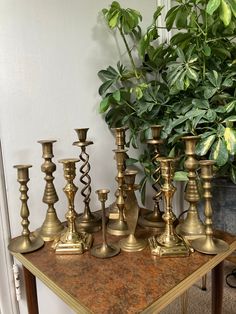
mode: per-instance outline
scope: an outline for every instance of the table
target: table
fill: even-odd
[[[195,252],[188,257],[168,258],[163,258],[152,256],[148,247],[143,251],[135,253],[127,253],[123,252],[115,257],[103,260],[92,256],[87,252],[81,255],[56,255],[51,248],[51,242],[45,243],[44,247],[35,252],[24,254],[14,253],[15,258],[21,262],[24,268],[29,314],[38,314],[37,294],[35,282],[35,277],[38,278],[65,302],[77,313],[115,314],[152,313],[157,313],[183,293],[203,276],[212,270],[212,313],[221,314],[223,286],[223,260],[236,249],[236,237],[218,230],[215,234],[229,243],[230,247],[228,251],[215,255],[207,255]],[[95,238],[95,243],[101,243],[101,233],[96,233]],[[120,237],[108,236],[108,241],[116,242]],[[147,231],[140,230],[138,236],[148,236]]]

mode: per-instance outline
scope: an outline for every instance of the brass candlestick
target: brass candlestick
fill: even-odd
[[[10,244],[8,245],[8,249],[13,252],[18,253],[25,253],[34,251],[38,249],[44,245],[44,241],[41,238],[32,236],[29,230],[29,225],[30,223],[28,219],[29,215],[29,209],[27,203],[28,197],[27,193],[28,191],[27,183],[29,180],[29,168],[33,166],[30,165],[16,165],[13,167],[17,169],[17,180],[20,184],[20,188],[19,190],[21,194],[20,199],[22,203],[21,208],[21,214],[22,220],[21,224],[23,228],[22,234],[14,239],[10,240]]]
[[[138,220],[139,212],[140,209],[134,192],[136,190],[140,187],[139,186],[135,184],[135,177],[137,173],[137,171],[133,170],[129,170],[127,169],[124,174],[124,179],[126,196],[125,203],[125,215],[128,225],[130,232],[129,236],[126,238],[120,240],[120,244],[121,250],[129,252],[134,252],[143,250],[146,246],[148,242],[144,239],[137,239],[135,236],[135,232]]]
[[[42,156],[45,160],[41,167],[41,171],[45,173],[45,178],[46,184],[43,197],[43,202],[48,205],[47,214],[46,212],[46,217],[40,229],[36,230],[35,234],[39,235],[44,241],[50,241],[55,239],[61,233],[64,228],[62,224],[58,218],[55,210],[54,205],[58,200],[58,198],[53,182],[54,178],[52,174],[56,171],[56,165],[52,161],[53,156],[54,158],[53,151],[53,144],[57,140],[42,140],[37,142],[42,144],[42,148],[43,154]]]
[[[203,160],[199,162],[201,169],[201,177],[203,181],[204,196],[205,202],[204,212],[206,217],[205,221],[206,229],[206,234],[204,238],[199,238],[192,241],[192,247],[196,250],[202,253],[209,254],[217,254],[226,250],[229,249],[229,245],[225,241],[218,239],[213,236],[212,219],[212,211],[211,200],[212,196],[211,191],[211,180],[213,177],[213,166],[216,161],[210,160]]]
[[[188,176],[189,180],[186,187],[185,200],[189,202],[189,207],[186,219],[177,226],[176,231],[178,234],[182,235],[186,238],[191,239],[199,238],[200,237],[205,236],[205,228],[199,217],[198,212],[197,205],[200,199],[199,194],[196,178],[196,171],[198,167],[198,162],[195,157],[195,150],[196,144],[200,136],[186,136],[182,138],[185,142],[185,153],[187,157],[185,163],[185,167],[188,171]]]
[[[110,220],[108,224],[107,229],[108,233],[115,235],[128,235],[129,231],[127,223],[125,220],[124,216],[125,202],[124,197],[125,197],[123,184],[124,186],[124,169],[123,167],[126,150],[122,150],[120,149],[118,150],[114,150],[116,159],[118,173],[117,174],[117,178],[118,186],[116,204],[118,208],[119,212],[119,218],[117,219]]]
[[[120,252],[120,248],[110,244],[107,244],[106,235],[106,226],[105,207],[105,203],[107,199],[108,195],[110,191],[105,189],[101,189],[96,191],[97,194],[102,206],[102,229],[103,239],[103,243],[95,246],[91,249],[91,255],[92,255],[99,258],[107,258],[112,257],[116,255]]]
[[[115,143],[117,146],[117,150],[124,150],[126,142],[125,141],[125,131],[128,129],[124,127],[119,127],[121,128],[113,128],[112,130],[115,134]],[[118,219],[119,217],[119,210],[117,206],[116,201],[114,201],[109,207],[109,219]],[[128,157],[126,153],[125,155],[123,169],[124,172],[126,167],[125,164],[125,159]],[[118,188],[115,193],[115,197],[117,198],[118,194]],[[116,179],[117,182],[117,176],[115,179]]]
[[[91,179],[89,175],[90,169],[89,156],[86,151],[86,147],[94,143],[91,141],[87,141],[87,134],[88,128],[82,128],[78,129],[75,129],[79,139],[79,141],[74,142],[73,145],[81,148],[80,158],[83,164],[80,168],[81,177],[80,178],[80,182],[85,186],[81,190],[81,194],[84,198],[84,209],[83,214],[80,214],[76,219],[76,225],[78,228],[80,230],[93,233],[101,230],[101,217],[96,214],[92,214],[90,208],[91,183]]]
[[[74,184],[73,181],[76,175],[75,172],[76,167],[75,165],[80,159],[63,159],[58,161],[63,164],[64,172],[64,176],[67,182],[67,183],[63,190],[67,196],[68,202],[68,210],[65,216],[66,218],[68,227],[64,233],[59,238],[54,241],[53,246],[57,254],[81,254],[86,250],[90,249],[92,243],[92,239],[93,239],[91,234],[83,233],[79,233],[76,228],[75,222],[76,218],[76,213],[74,207],[74,201],[75,195],[78,189]]]
[[[174,173],[174,165],[175,159],[171,158],[160,158],[161,168],[161,174],[164,181],[164,185],[160,188],[163,194],[165,207],[165,213],[163,214],[163,218],[166,224],[164,232],[160,236],[156,237],[154,236],[149,239],[149,243],[152,255],[167,256],[189,256],[189,249],[183,239],[179,236],[175,232],[173,224],[176,218],[172,210],[172,201],[176,188],[173,186],[172,181]]]
[[[153,166],[155,167],[155,170],[152,175],[154,182],[151,187],[155,190],[155,195],[153,196],[154,206],[153,211],[150,212],[144,215],[139,218],[139,224],[144,227],[160,228],[164,228],[165,224],[162,217],[163,213],[163,212],[160,211],[160,207],[159,205],[162,197],[162,193],[160,187],[160,181],[161,177],[160,170],[160,163],[158,159],[160,157],[159,146],[164,141],[160,138],[160,134],[163,126],[159,125],[154,125],[152,126],[151,127],[152,135],[152,139],[148,140],[147,143],[148,144],[153,147],[153,151],[154,151],[152,159]]]

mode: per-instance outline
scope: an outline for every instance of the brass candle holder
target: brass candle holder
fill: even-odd
[[[165,230],[161,235],[157,237],[153,236],[154,237],[149,238],[149,243],[152,255],[156,255],[169,257],[172,256],[188,256],[190,251],[184,240],[176,234],[173,224],[176,218],[172,210],[172,202],[173,196],[176,190],[172,183],[174,172],[174,167],[175,159],[171,158],[160,158],[161,168],[161,173],[164,183],[161,188],[163,194],[165,209],[165,213],[163,214],[163,218],[165,222]]]
[[[192,247],[196,250],[202,253],[209,254],[217,254],[225,251],[229,249],[229,245],[224,241],[213,236],[212,219],[212,214],[213,212],[211,204],[212,195],[211,192],[211,181],[213,177],[213,166],[216,161],[210,160],[203,160],[199,162],[201,169],[201,177],[203,181],[203,186],[205,203],[204,210],[205,216],[206,234],[204,238],[199,238],[192,241]]]
[[[33,166],[29,165],[16,165],[13,167],[17,169],[17,180],[20,184],[20,188],[19,190],[21,194],[20,199],[22,204],[21,207],[21,214],[22,220],[21,224],[23,228],[22,234],[14,239],[10,240],[8,248],[11,252],[20,253],[26,253],[34,251],[40,248],[44,245],[44,241],[41,238],[31,235],[29,229],[29,225],[30,223],[28,219],[29,215],[29,209],[27,204],[28,198],[29,198],[27,194],[28,190],[27,183],[29,180],[29,168]]]
[[[105,207],[105,203],[107,199],[108,195],[110,191],[106,189],[100,189],[95,192],[98,194],[98,198],[101,203],[102,209],[102,227],[103,243],[95,246],[91,249],[91,255],[92,255],[99,258],[107,258],[112,257],[116,255],[120,252],[120,248],[110,244],[107,244],[106,235],[106,224]]]
[[[152,139],[148,140],[147,143],[148,144],[153,147],[153,154],[152,161],[153,165],[155,168],[155,170],[152,175],[154,182],[151,187],[155,190],[155,195],[153,196],[154,206],[153,211],[149,212],[146,214],[142,215],[139,219],[139,225],[144,226],[142,227],[160,228],[164,228],[165,224],[162,217],[163,213],[163,212],[160,211],[160,207],[159,205],[162,197],[162,193],[160,187],[161,174],[160,173],[160,163],[158,159],[160,157],[159,146],[159,145],[163,143],[163,141],[160,137],[161,129],[162,131],[163,126],[159,125],[152,125],[151,128],[152,135]]]
[[[81,194],[84,199],[84,209],[83,213],[78,215],[76,219],[76,225],[78,228],[80,230],[92,233],[101,230],[101,217],[94,213],[91,213],[90,207],[91,183],[91,179],[89,175],[90,168],[89,157],[86,151],[86,147],[94,143],[91,141],[87,141],[87,134],[88,128],[82,128],[78,129],[75,129],[79,139],[79,141],[74,142],[73,145],[81,148],[80,159],[84,164],[80,167],[81,178],[80,176],[80,182],[85,186],[81,190]]]
[[[134,252],[143,250],[146,246],[148,242],[144,239],[137,239],[135,236],[135,232],[138,220],[139,212],[140,208],[137,201],[135,194],[135,190],[139,189],[139,186],[135,184],[135,179],[137,172],[138,171],[126,169],[125,173],[124,174],[124,180],[125,186],[124,188],[126,193],[125,206],[125,215],[129,229],[130,233],[128,237],[120,240],[120,246],[121,250],[128,252]]]
[[[63,159],[58,161],[63,164],[64,172],[64,176],[67,182],[66,186],[63,189],[67,197],[68,201],[68,210],[65,216],[67,221],[67,228],[65,232],[57,239],[55,239],[52,247],[55,249],[56,254],[80,254],[87,250],[91,248],[93,238],[91,234],[85,233],[80,233],[77,231],[75,221],[77,216],[74,207],[74,201],[75,195],[78,189],[73,182],[76,175],[75,171],[76,167],[75,165],[80,159],[75,159]]]
[[[53,151],[53,144],[57,140],[42,140],[37,142],[43,145],[42,147],[44,162],[41,167],[42,172],[45,173],[45,178],[46,184],[43,197],[43,202],[48,205],[48,207],[45,219],[40,229],[36,230],[35,234],[41,237],[45,241],[49,241],[53,240],[58,237],[59,234],[63,231],[64,227],[60,220],[58,219],[56,211],[54,205],[58,200],[58,196],[55,189],[53,182],[54,178],[52,173],[56,171],[56,165],[52,161],[53,156],[54,158]]]
[[[197,205],[200,199],[196,177],[196,171],[198,167],[198,162],[195,157],[195,150],[196,144],[200,136],[186,136],[182,138],[185,142],[185,153],[187,157],[185,161],[185,167],[188,171],[188,176],[189,180],[186,187],[185,200],[189,202],[189,208],[187,214],[186,219],[182,222],[176,227],[176,232],[181,235],[182,235],[186,238],[190,239],[195,239],[200,237],[205,236],[205,227],[201,221],[198,212]]]
[[[117,147],[117,150],[124,150],[125,148],[126,141],[125,140],[125,131],[128,129],[125,127],[120,127],[118,128],[113,128],[112,131],[114,132],[115,136],[115,143]],[[116,201],[114,201],[109,207],[109,219],[118,219],[119,217],[119,210],[117,206]],[[124,172],[126,167],[125,164],[125,159],[127,158],[127,154],[125,154],[123,169]],[[117,198],[118,194],[118,188],[115,192],[115,198]],[[116,179],[117,182],[117,176],[115,179]]]
[[[125,203],[125,199],[124,201],[125,196],[124,189],[123,184],[124,186],[124,166],[123,168],[126,150],[120,149],[116,150],[114,150],[116,159],[118,173],[117,174],[117,178],[118,186],[116,204],[118,208],[119,212],[119,216],[118,219],[116,219],[110,220],[107,226],[107,230],[109,234],[116,235],[128,235],[129,233],[128,225],[124,217]]]

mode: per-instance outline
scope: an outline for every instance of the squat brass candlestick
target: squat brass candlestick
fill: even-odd
[[[179,236],[175,232],[173,224],[176,218],[172,210],[172,201],[176,188],[173,186],[172,181],[174,173],[174,167],[175,159],[171,158],[160,158],[161,168],[161,172],[164,183],[161,189],[164,199],[165,209],[165,213],[163,214],[163,218],[166,224],[164,232],[156,238],[155,236],[149,238],[149,244],[151,249],[151,253],[154,255],[164,256],[168,257],[173,256],[189,256],[189,249],[183,239]]]
[[[110,244],[107,244],[106,235],[106,226],[105,207],[105,203],[107,199],[108,195],[110,191],[106,189],[101,189],[96,191],[97,195],[98,193],[98,198],[101,203],[102,209],[102,229],[103,239],[103,243],[93,247],[91,250],[91,255],[92,255],[99,258],[107,258],[112,257],[116,255],[120,252],[120,248]]]
[[[204,210],[205,215],[206,237],[193,240],[191,244],[194,249],[202,253],[209,254],[217,254],[225,251],[229,249],[229,245],[224,241],[213,236],[212,219],[212,212],[213,212],[211,204],[212,195],[211,192],[211,181],[213,177],[213,166],[216,161],[210,160],[203,160],[199,162],[201,169],[201,177],[203,181],[203,186],[205,203]]]
[[[163,141],[160,137],[161,129],[162,131],[163,126],[159,125],[155,125],[151,126],[152,135],[152,139],[148,140],[147,143],[148,144],[153,147],[153,151],[154,151],[152,159],[153,166],[155,167],[155,170],[152,175],[154,182],[151,187],[155,190],[155,195],[153,196],[154,206],[153,211],[150,212],[140,217],[139,222],[140,225],[144,227],[164,228],[165,224],[162,217],[163,213],[163,212],[160,211],[160,207],[159,205],[162,197],[162,193],[160,187],[161,174],[160,171],[160,163],[158,159],[160,156],[159,148],[158,146],[163,143]]]
[[[186,136],[182,138],[185,142],[185,153],[187,157],[185,163],[185,167],[188,171],[188,176],[189,180],[186,187],[185,200],[189,202],[189,207],[186,219],[177,226],[176,231],[179,234],[190,240],[205,236],[205,228],[199,217],[197,206],[200,198],[196,179],[197,175],[196,176],[196,171],[198,167],[198,162],[195,157],[195,150],[196,144],[200,136]]]
[[[44,241],[50,241],[55,239],[61,233],[64,228],[62,224],[58,218],[55,210],[54,205],[58,200],[58,196],[55,189],[53,182],[54,178],[52,173],[56,171],[56,165],[52,161],[53,156],[54,158],[53,151],[53,144],[57,140],[42,140],[37,142],[42,144],[42,148],[43,154],[42,156],[45,160],[41,167],[41,171],[45,173],[45,178],[46,184],[43,197],[43,202],[48,205],[47,214],[46,212],[46,217],[41,228],[36,230],[35,234],[39,235]]]
[[[137,239],[135,236],[135,232],[138,220],[139,212],[140,209],[134,192],[136,190],[140,187],[139,186],[135,184],[135,179],[137,172],[138,171],[127,169],[124,174],[125,191],[127,196],[125,200],[125,214],[129,229],[130,233],[128,237],[120,240],[120,244],[121,250],[128,252],[134,252],[143,250],[146,246],[148,242],[144,239]]]
[[[124,197],[125,197],[123,184],[124,186],[124,168],[123,170],[124,161],[126,150],[122,150],[120,149],[118,150],[114,150],[117,164],[117,171],[118,169],[117,177],[118,187],[116,203],[117,206],[119,211],[119,218],[117,219],[110,220],[108,224],[107,229],[108,233],[115,235],[128,235],[129,231],[127,223],[124,218],[125,202]]]
[[[74,207],[74,201],[75,195],[78,189],[73,182],[76,175],[75,171],[76,167],[75,165],[80,159],[63,159],[58,161],[63,164],[64,174],[65,180],[66,178],[67,183],[63,190],[67,196],[68,202],[68,210],[65,216],[67,221],[68,228],[60,237],[54,241],[53,246],[57,254],[80,254],[87,250],[91,248],[92,242],[92,235],[85,233],[80,233],[77,231],[75,222],[76,218],[76,213]]]
[[[90,169],[89,156],[86,151],[86,147],[94,143],[91,141],[87,141],[87,134],[88,128],[82,128],[78,129],[75,129],[79,139],[79,141],[74,142],[73,145],[81,148],[80,159],[84,164],[80,167],[81,178],[80,176],[80,181],[84,186],[81,191],[81,194],[84,198],[84,209],[83,214],[80,214],[76,219],[76,225],[78,228],[80,230],[92,233],[101,230],[101,218],[97,214],[91,213],[90,207],[91,183],[91,179],[89,175]]]
[[[22,220],[21,224],[23,228],[22,234],[14,239],[11,240],[9,246],[8,244],[8,249],[13,252],[18,253],[25,253],[34,251],[38,249],[44,245],[44,241],[41,238],[32,236],[29,230],[29,225],[30,223],[28,219],[29,215],[29,209],[27,204],[28,196],[27,194],[28,190],[27,183],[29,180],[29,168],[33,166],[30,165],[16,165],[13,167],[17,169],[17,180],[20,184],[20,188],[19,190],[21,194],[20,199],[22,203],[21,210],[21,214]]]
[[[115,134],[115,143],[117,146],[117,150],[124,150],[125,148],[126,141],[125,140],[125,131],[128,129],[124,127],[119,127],[121,128],[113,128],[112,130]],[[109,219],[118,219],[119,217],[119,210],[117,206],[116,201],[114,201],[109,207]],[[126,153],[125,155],[123,169],[124,172],[126,167],[125,164],[125,160],[127,157]],[[115,193],[115,197],[117,198],[118,194],[118,188]],[[116,180],[117,182],[117,178],[116,176]]]

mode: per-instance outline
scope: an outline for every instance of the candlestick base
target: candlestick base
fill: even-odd
[[[54,212],[50,213],[47,213],[46,219],[45,220],[41,228],[36,229],[33,233],[35,237],[39,237],[45,241],[50,241],[54,240],[63,232],[64,228],[63,224],[60,221],[57,217],[56,213]]]
[[[101,244],[93,247],[90,252],[92,256],[94,256],[100,258],[109,258],[114,256],[118,254],[119,254],[120,250],[121,249],[117,246],[113,244]]]
[[[8,248],[11,252],[18,253],[27,253],[35,251],[42,247],[44,245],[44,241],[40,238],[39,237],[35,237],[32,235],[28,236],[30,237],[19,236],[11,240],[9,246],[8,244]]]
[[[224,241],[220,239],[211,237],[207,237],[205,236],[204,238],[200,238],[192,241],[191,244],[194,249],[199,252],[207,254],[212,254],[212,255],[220,253],[228,250],[229,249],[229,245]]]
[[[107,226],[107,232],[112,235],[122,236],[123,235],[128,235],[130,232],[128,226],[126,222],[121,220],[112,220],[114,221],[110,221]]]
[[[77,217],[75,222],[77,230],[85,232],[92,233],[100,231],[102,227],[101,224],[101,216],[97,214],[91,213],[89,215],[81,214]]]
[[[144,239],[138,239],[132,234],[130,234],[127,238],[123,239],[121,239],[119,243],[120,243],[121,250],[127,252],[135,252],[143,250],[147,245],[147,241]]]

